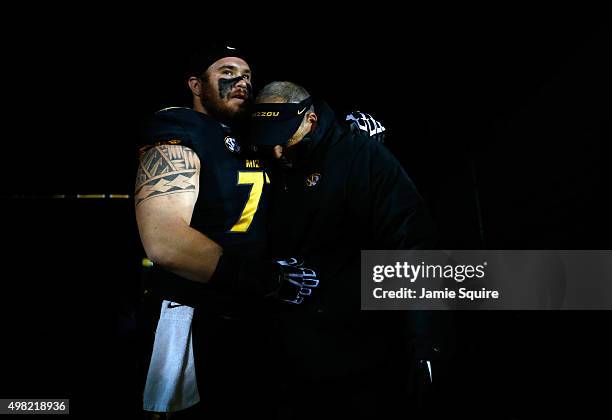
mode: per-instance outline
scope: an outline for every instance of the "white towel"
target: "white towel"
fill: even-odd
[[[169,412],[183,410],[197,404],[200,400],[196,379],[194,362],[191,330],[194,308],[163,300],[160,316],[156,331],[152,356],[147,376],[144,393],[143,404],[144,411]]]

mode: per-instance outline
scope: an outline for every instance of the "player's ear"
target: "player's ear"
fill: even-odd
[[[202,89],[202,80],[197,77],[193,76],[188,79],[187,83],[190,89],[194,95],[199,96],[201,95]]]
[[[306,117],[306,121],[310,124],[310,127],[308,131],[310,133],[314,132],[317,126],[318,116],[313,112],[309,112]]]
[[[317,122],[318,120],[318,116],[313,112],[309,112],[307,116],[307,121],[313,124]]]

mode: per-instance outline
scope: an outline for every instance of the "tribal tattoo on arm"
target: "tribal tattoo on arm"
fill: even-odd
[[[136,205],[147,199],[158,196],[186,192],[197,192],[197,178],[199,171],[199,160],[196,154],[189,148],[177,145],[159,145],[150,148],[141,156],[136,179],[135,200]]]

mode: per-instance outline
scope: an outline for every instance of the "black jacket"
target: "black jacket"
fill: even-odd
[[[289,358],[302,366],[301,372],[307,376],[332,377],[370,368],[398,357],[408,357],[406,343],[410,342],[416,331],[427,332],[427,326],[420,322],[412,323],[415,314],[392,311],[377,312],[360,310],[360,251],[371,249],[431,249],[437,240],[435,228],[415,187],[398,162],[383,145],[372,139],[354,134],[337,122],[333,111],[324,103],[316,104],[315,111],[319,118],[315,131],[296,146],[296,160],[292,168],[275,167],[272,171],[272,196],[269,219],[269,247],[277,257],[299,255],[304,257],[307,265],[313,266],[319,271],[321,284],[305,305],[291,309],[281,317],[285,349]]]

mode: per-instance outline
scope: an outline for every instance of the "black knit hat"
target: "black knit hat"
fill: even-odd
[[[237,57],[247,61],[247,59],[243,51],[233,46],[223,43],[218,44],[212,44],[201,49],[192,55],[186,74],[186,79],[194,76],[199,77],[207,70],[210,65],[219,60],[226,57]]]

